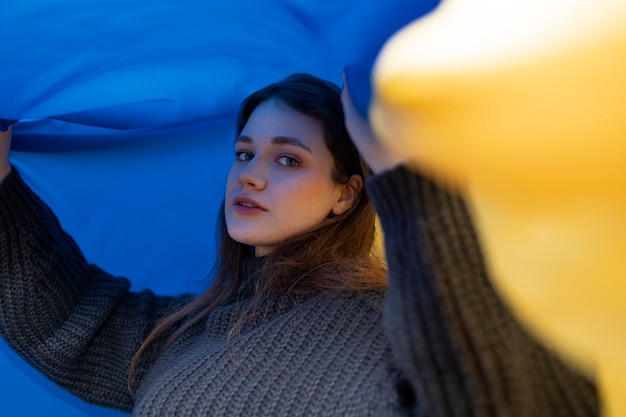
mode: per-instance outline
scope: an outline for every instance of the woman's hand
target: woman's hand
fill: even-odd
[[[9,160],[10,147],[11,143],[12,130],[12,126],[10,124],[5,132],[0,129],[0,182],[9,174],[11,170],[11,166]]]
[[[372,130],[367,121],[362,118],[358,113],[350,97],[344,73],[344,87],[341,96],[345,117],[345,124],[348,131],[363,160],[367,163],[374,173],[378,173],[395,167],[408,161],[390,153],[380,142]]]

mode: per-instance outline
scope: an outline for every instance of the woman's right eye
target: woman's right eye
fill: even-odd
[[[238,161],[248,161],[252,159],[254,155],[252,152],[244,150],[238,150],[236,151],[235,152],[235,159]]]

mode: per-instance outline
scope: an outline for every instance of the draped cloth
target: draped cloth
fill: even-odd
[[[401,27],[435,8],[437,0],[334,0],[326,3],[313,0],[141,0],[129,1],[29,0],[1,0],[0,48],[0,118],[21,120],[14,128],[12,161],[25,179],[55,211],[65,229],[75,237],[88,259],[113,273],[130,277],[136,290],[147,286],[158,292],[202,291],[210,282],[210,270],[215,257],[215,220],[232,154],[236,110],[240,101],[249,93],[294,72],[308,72],[340,84],[343,67],[356,62],[370,63],[386,39]],[[0,414],[14,416],[113,416],[119,413],[82,404],[45,380],[0,342]],[[367,82],[361,89],[350,87],[361,108],[367,107]]]

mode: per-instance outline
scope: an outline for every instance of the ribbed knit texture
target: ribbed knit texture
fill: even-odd
[[[149,416],[176,415],[184,408],[188,416],[381,416],[379,408],[386,400],[380,393],[387,378],[390,354],[380,321],[381,294],[364,293],[359,295],[315,296],[299,303],[286,299],[277,299],[259,316],[252,318],[228,343],[228,334],[236,318],[237,306],[228,305],[214,311],[204,325],[197,327],[183,336],[159,358],[146,377],[138,393],[137,414]]]
[[[129,362],[141,341],[160,316],[189,297],[159,297],[150,292],[131,293],[126,279],[113,277],[86,262],[73,240],[64,233],[53,214],[13,171],[0,186],[0,331],[11,347],[52,380],[87,401],[144,416],[512,416],[589,416],[598,415],[594,387],[541,348],[515,321],[490,286],[467,211],[459,199],[402,167],[369,180],[366,186],[382,219],[391,282],[382,320],[383,292],[371,291],[346,294],[324,294],[295,300],[280,296],[270,300],[229,339],[228,334],[250,300],[245,297],[221,307],[183,334],[155,361],[143,360],[137,371],[137,391],[134,400],[125,388]],[[253,275],[262,260],[247,259],[243,264],[244,279]]]
[[[375,177],[368,182],[367,189],[372,196],[385,233],[385,245],[389,268],[389,291],[384,320],[397,367],[403,371],[415,389],[419,405],[427,409],[429,417],[450,416],[501,416],[520,417],[559,416],[566,417],[599,415],[595,386],[567,367],[533,340],[517,322],[495,292],[486,274],[483,259],[467,209],[460,198],[414,173],[406,167],[399,167],[392,172]]]

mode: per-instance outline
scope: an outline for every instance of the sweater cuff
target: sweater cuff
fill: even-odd
[[[13,166],[11,171],[0,184],[0,223],[6,223],[1,227],[7,227],[11,229],[18,227],[26,221],[30,223],[35,218],[39,218],[45,213],[49,211],[46,205],[34,191],[25,183],[18,170]]]
[[[12,165],[10,173],[0,182],[0,204],[4,205],[12,202],[15,196],[21,194],[31,194],[33,193],[24,181],[16,167]]]
[[[392,220],[405,210],[407,203],[406,199],[416,195],[416,190],[419,186],[419,179],[415,173],[406,165],[400,165],[390,170],[380,173],[369,178],[366,182],[366,190],[372,201],[377,212],[381,218]]]
[[[11,166],[11,170],[7,175],[1,182],[0,180],[0,197],[4,192],[5,186],[8,184],[14,183],[17,181],[23,183],[23,181],[19,172],[15,166]]]
[[[403,230],[406,226],[406,219],[413,219],[416,215],[421,219],[439,215],[443,209],[458,206],[459,200],[457,196],[442,186],[416,172],[407,165],[401,165],[391,170],[383,172],[368,179],[366,183],[366,189],[380,218],[386,234]]]

